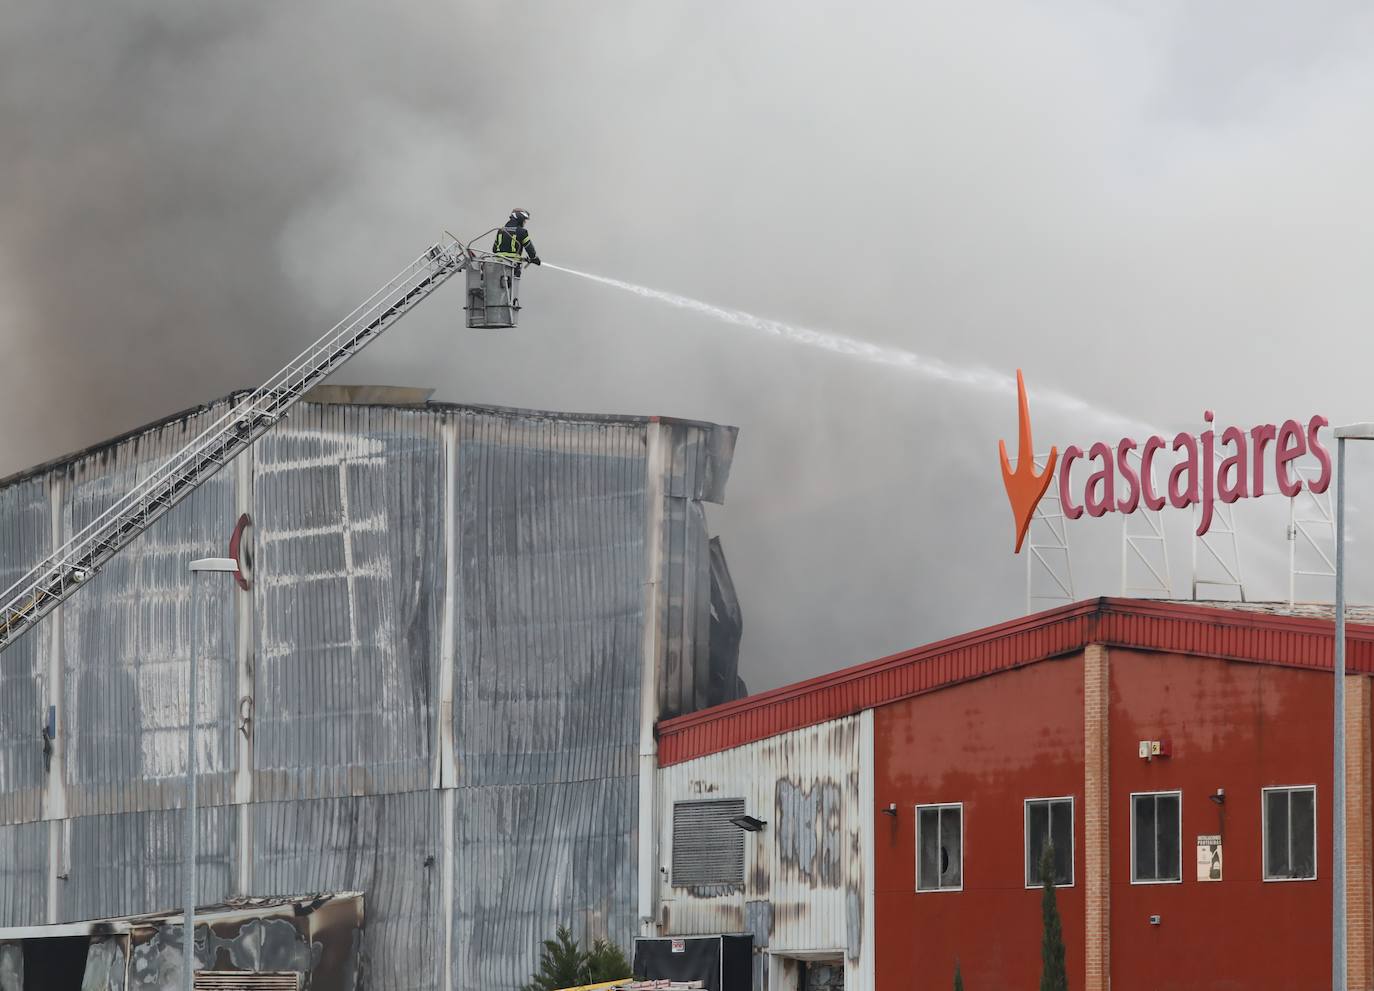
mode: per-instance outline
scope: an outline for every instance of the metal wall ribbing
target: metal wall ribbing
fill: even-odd
[[[60,824],[65,834],[58,851],[58,922],[65,922],[166,910],[180,903],[182,892],[183,814],[179,809],[76,817]],[[238,844],[237,821],[232,807],[199,808],[197,818],[197,888],[201,902],[209,905],[232,891],[233,857]]]
[[[254,885],[257,890],[279,892],[365,891],[365,918],[363,954],[365,987],[382,991],[430,991],[440,987],[442,942],[441,907],[440,791],[428,791],[341,799],[265,803],[254,808]]]
[[[51,647],[53,623],[43,623],[0,654],[0,823],[20,822],[38,818],[45,776],[40,729],[45,713],[43,682],[46,676],[45,660]],[[5,551],[0,557],[0,588],[6,588],[51,551],[52,511],[48,477],[38,476],[0,490],[0,545]]]
[[[530,974],[529,947],[568,923],[582,936],[628,935],[634,884],[622,884],[633,853],[639,664],[630,661],[639,648],[645,571],[645,443],[641,425],[561,422],[524,415],[460,414],[457,472],[458,559],[457,654],[454,731],[458,776],[456,838],[455,971],[457,987],[515,987]]]
[[[8,926],[32,924],[44,920],[46,910],[48,825],[42,821],[0,827],[0,925]]]
[[[254,499],[259,541],[258,577],[255,595],[257,646],[255,685],[255,786],[258,799],[275,800],[411,790],[428,787],[443,583],[442,452],[437,415],[401,408],[306,405],[259,442],[255,451]]]
[[[68,812],[74,815],[167,808],[177,803],[185,770],[187,646],[190,640],[192,588],[187,569],[190,559],[219,551],[233,519],[231,471],[213,477],[104,566],[88,586],[61,606],[63,688],[61,710]],[[167,423],[74,462],[60,473],[63,539],[79,531],[156,466],[172,456],[226,408],[219,404],[181,420]],[[202,745],[198,765],[205,773],[203,802],[225,802],[235,757],[233,743],[234,682],[231,662],[234,631],[229,596],[221,594],[198,599],[202,694],[198,702]]]
[[[579,939],[609,938],[627,950],[634,928],[636,868],[633,830],[637,816],[637,780],[631,777],[459,790],[455,854],[459,872],[454,926],[455,988],[515,988],[530,977],[537,959],[527,949],[552,936],[557,925],[567,925]]]
[[[457,468],[458,572],[456,703],[454,729],[462,787],[576,780],[634,774],[637,727],[633,719],[605,720],[606,714],[638,711],[638,665],[626,662],[637,651],[642,608],[645,471],[643,431],[619,425],[556,424],[531,418],[466,417],[462,419]]]
[[[178,902],[179,838],[192,589],[186,566],[193,557],[219,554],[240,510],[253,510],[258,578],[250,595],[211,575],[196,598],[201,684],[201,896],[207,903],[234,893],[283,894],[324,889],[365,891],[367,988],[430,990],[452,973],[454,988],[515,989],[536,967],[539,941],[567,923],[579,938],[608,937],[626,947],[635,929],[639,717],[646,582],[663,584],[661,624],[673,624],[655,670],[673,670],[673,711],[705,704],[710,558],[700,501],[720,499],[735,433],[712,425],[434,405],[411,407],[303,404],[242,457],[137,540],[58,612],[0,659],[0,914],[11,925],[167,910]],[[59,533],[71,534],[226,407],[220,402],[0,487],[0,560],[15,576],[47,549],[55,512]],[[647,430],[668,436],[661,574],[647,574]],[[54,691],[43,674],[54,663],[60,675],[58,734],[68,753],[44,774],[39,726]],[[47,794],[58,822],[40,822]],[[252,770],[236,777],[241,752]]]

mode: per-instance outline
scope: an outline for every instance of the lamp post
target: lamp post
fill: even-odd
[[[1336,511],[1336,552],[1335,605],[1333,756],[1333,887],[1332,936],[1333,942],[1332,983],[1333,991],[1346,991],[1348,974],[1346,917],[1347,901],[1346,881],[1345,710],[1345,674],[1346,630],[1344,576],[1345,541],[1344,528],[1345,482],[1345,440],[1374,440],[1374,423],[1358,423],[1337,428]]]
[[[184,950],[184,989],[193,991],[195,963],[194,944],[194,917],[196,893],[196,822],[197,722],[196,718],[198,651],[197,628],[197,592],[200,574],[208,572],[238,573],[240,564],[233,558],[204,558],[191,561],[190,568],[192,574],[188,706],[187,751],[184,870],[185,917],[183,930]]]

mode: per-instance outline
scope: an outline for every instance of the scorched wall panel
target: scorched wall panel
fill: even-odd
[[[442,493],[443,459],[437,415],[401,409],[306,404],[257,444],[254,486],[258,540],[255,780],[260,799],[277,800],[414,790],[430,784],[433,695],[444,590]]]
[[[657,618],[663,632],[658,674],[659,718],[666,718],[734,699],[733,670],[728,685],[713,685],[710,633],[712,581],[710,543],[704,502],[722,502],[735,440],[735,429],[679,422],[665,422],[649,429],[660,429],[665,449],[663,486],[664,516],[662,573],[658,576],[665,592],[660,598],[662,615]]]
[[[801,953],[811,956],[828,951],[847,962],[850,989],[867,988],[863,957],[872,924],[864,919],[863,818],[869,811],[861,808],[861,723],[871,714],[838,719],[659,770],[658,885],[663,935],[679,935],[752,932],[755,946],[755,988],[768,988],[767,954]],[[672,882],[674,804],[732,798],[744,798],[745,813],[766,821],[761,831],[745,834],[745,882],[741,885],[679,887]]]
[[[46,919],[47,883],[48,822],[33,822],[16,825],[0,826],[0,926],[30,925]]]
[[[58,921],[75,921],[170,910],[183,903],[184,818],[179,809],[79,817],[61,825],[67,832],[61,843],[58,886]],[[233,866],[239,840],[236,813],[232,807],[199,808],[197,816],[197,891],[200,904],[214,904],[234,893]]]
[[[42,739],[36,729],[42,724],[48,702],[44,689],[47,679],[46,661],[52,648],[53,622],[39,624],[0,653],[0,822],[15,823],[39,818],[45,773]],[[52,508],[48,478],[38,475],[0,490],[0,588],[7,588],[52,550]]]
[[[610,936],[624,946],[633,930],[635,785],[644,591],[646,467],[642,426],[505,413],[459,411],[456,492],[458,577],[454,725],[457,760],[455,986],[516,988],[528,980],[535,960],[531,950],[560,924],[572,924],[577,935]]]
[[[239,512],[254,514],[258,573],[250,594],[220,574],[202,578],[197,598],[203,902],[237,892],[241,867],[253,894],[356,888],[366,893],[368,987],[438,989],[448,941],[455,986],[515,991],[536,968],[539,942],[567,922],[580,939],[607,937],[627,948],[635,928],[640,686],[647,644],[666,706],[682,712],[726,696],[734,685],[735,655],[715,667],[710,645],[711,553],[702,502],[722,499],[735,431],[706,424],[447,406],[406,407],[302,404],[246,453],[145,533],[0,662],[0,821],[39,819],[51,794],[57,819],[0,835],[0,908],[14,925],[45,922],[49,877],[62,872],[54,908],[59,920],[166,910],[180,902],[178,875],[193,585],[186,565],[195,557],[220,556]],[[15,575],[49,548],[52,528],[71,536],[228,407],[234,396],[17,479],[0,490],[4,566]],[[60,674],[59,759],[45,776],[40,733],[50,662]],[[656,589],[655,636],[646,640],[646,589]],[[447,867],[454,881],[451,906],[441,888]],[[650,430],[662,458],[648,459]]]
[[[223,555],[234,520],[234,465],[209,480],[112,559],[84,588],[61,607],[63,694],[58,720],[64,748],[68,814],[75,815],[168,808],[179,801],[185,769],[192,588],[188,566],[197,557]],[[197,711],[200,725],[199,766],[204,775],[202,799],[207,805],[226,800],[237,753],[233,744],[235,703],[233,589],[208,587],[214,578],[206,580],[195,603],[199,617],[200,688]],[[183,419],[171,422],[79,460],[59,476],[63,494],[63,540],[80,531],[154,469],[177,452],[227,407],[222,402]]]
[[[460,415],[457,491],[459,583],[454,733],[459,757],[459,782],[465,786],[552,782],[635,774],[636,721],[628,716],[638,712],[640,635],[643,618],[645,465],[641,430],[618,425],[563,423],[520,417]],[[608,711],[622,716],[607,722]]]
[[[538,965],[537,947],[561,925],[569,926],[578,940],[609,938],[627,951],[634,930],[636,778],[620,777],[531,785],[458,789],[455,838],[454,987],[511,991],[524,985]]]
[[[264,804],[254,810],[254,885],[259,892],[296,893],[357,890],[365,892],[362,961],[363,986],[374,991],[429,991],[442,987],[442,940],[440,791],[426,791],[358,798],[332,799]]]

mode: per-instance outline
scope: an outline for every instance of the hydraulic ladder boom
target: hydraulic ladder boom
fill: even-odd
[[[0,595],[0,651],[6,647],[93,576],[105,562],[261,436],[311,389],[357,353],[454,275],[468,267],[475,258],[467,248],[451,236],[429,248],[259,388],[247,396],[128,493]]]

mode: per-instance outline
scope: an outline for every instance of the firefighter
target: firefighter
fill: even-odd
[[[512,260],[517,264],[517,270],[522,257],[522,252],[527,255],[530,264],[540,265],[541,261],[537,254],[526,229],[526,224],[530,217],[529,212],[521,209],[514,209],[507,223],[497,232],[492,250],[495,255]]]

